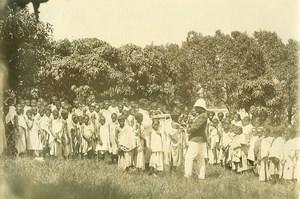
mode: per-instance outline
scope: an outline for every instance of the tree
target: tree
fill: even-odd
[[[8,86],[19,94],[26,95],[30,95],[30,88],[36,83],[37,79],[32,77],[36,77],[41,66],[45,66],[50,60],[52,44],[51,46],[52,37],[51,39],[52,30],[51,25],[46,23],[36,21],[26,8],[22,9],[15,7],[9,7],[6,14],[0,22],[0,35],[1,57],[8,69]]]

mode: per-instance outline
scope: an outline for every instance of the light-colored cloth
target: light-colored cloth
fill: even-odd
[[[16,111],[14,106],[9,106],[9,110],[5,118],[5,122],[7,125],[10,121],[13,125],[14,121],[14,118],[16,114]]]
[[[256,142],[258,138],[258,136],[252,136],[250,140],[248,152],[248,156],[247,159],[253,161],[255,161],[254,148]]]
[[[116,122],[112,122],[108,124],[109,128],[109,136],[110,144],[111,144],[110,151],[108,151],[114,155],[116,155],[118,151],[117,142],[116,133],[116,129],[118,125],[118,123]]]
[[[119,147],[124,151],[130,151],[136,148],[136,139],[133,128],[127,125],[126,125],[122,128],[117,128],[117,134]]]
[[[61,139],[63,131],[63,123],[58,119],[53,119],[51,125],[52,132],[54,136],[50,136],[49,140],[50,154],[51,155],[59,157],[63,156],[62,155],[62,146]]]
[[[269,170],[268,158],[271,146],[274,139],[273,137],[265,137],[267,138],[263,138],[261,142],[260,153],[260,159],[261,157],[260,163],[259,180],[260,181],[267,181],[269,178],[270,177]]]
[[[292,143],[293,145],[292,139],[290,139],[284,143],[284,152],[283,169],[283,179],[289,180],[293,179],[294,167],[293,159],[295,154],[292,148],[293,147]]]
[[[283,137],[279,137],[275,139],[274,140],[270,148],[269,157],[270,158],[276,158],[280,161],[283,161],[284,155],[284,145],[285,141],[284,141]]]
[[[248,145],[251,139],[251,136],[253,135],[251,135],[253,127],[251,124],[249,124],[247,125],[242,127],[243,129],[243,133],[245,136],[246,145],[247,143]]]
[[[163,167],[164,163],[163,156],[164,155],[162,151],[158,151],[156,152],[152,152],[151,155],[149,163],[149,166],[154,168],[155,169],[159,171],[163,171]]]
[[[18,115],[16,119],[15,126],[16,127],[15,132],[16,137],[15,140],[15,147],[19,154],[26,151],[26,147],[27,129],[27,125],[25,119],[26,118],[22,115]]]
[[[38,124],[36,120],[28,120],[27,122],[29,125],[28,131],[27,144],[27,150],[42,150],[42,144],[39,135],[39,131]]]
[[[192,169],[194,160],[196,160],[198,164],[197,169],[197,170],[199,173],[198,178],[203,179],[205,179],[205,172],[206,168],[205,161],[205,154],[206,143],[204,142],[197,142],[189,141],[188,146],[188,147],[185,158],[185,177],[191,177],[192,173]]]
[[[107,151],[111,151],[110,146],[110,137],[109,126],[106,122],[104,125],[100,125],[99,131],[101,140],[102,141],[102,145],[97,144],[96,150]]]
[[[5,132],[5,128],[3,120],[3,112],[4,111],[0,110],[0,155],[1,157],[4,151],[7,147]],[[11,122],[13,123],[13,119]]]

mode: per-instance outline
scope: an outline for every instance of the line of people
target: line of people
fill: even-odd
[[[129,171],[133,168],[140,172],[149,171],[150,174],[158,175],[163,171],[175,172],[178,167],[184,164],[186,177],[190,177],[194,160],[199,163],[200,159],[194,158],[197,156],[199,147],[203,148],[202,155],[206,161],[199,169],[199,179],[205,179],[205,164],[220,165],[227,169],[239,173],[252,170],[258,176],[260,181],[287,179],[285,180],[299,179],[299,153],[300,133],[296,128],[288,126],[279,126],[273,127],[267,118],[264,123],[259,119],[254,119],[247,116],[242,119],[238,113],[225,113],[219,112],[216,116],[214,112],[206,111],[206,106],[203,110],[205,125],[200,128],[205,128],[204,139],[197,144],[198,138],[193,136],[198,129],[194,129],[195,123],[199,122],[199,113],[193,109],[188,112],[182,112],[175,106],[171,111],[155,103],[149,103],[146,99],[141,99],[137,103],[124,100],[118,103],[114,100],[106,100],[97,104],[93,97],[85,104],[81,104],[78,100],[74,100],[72,107],[68,102],[60,100],[54,96],[49,103],[43,98],[28,100],[19,99],[16,106],[13,99],[7,100],[8,111],[5,117],[5,126],[8,145],[15,149],[17,157],[27,155],[37,157],[96,159],[113,164],[117,164],[119,169],[123,171]]]

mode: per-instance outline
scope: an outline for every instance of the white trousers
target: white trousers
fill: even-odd
[[[193,142],[189,141],[188,146],[188,147],[185,158],[185,177],[191,177],[192,173],[193,163],[195,159],[197,162],[197,170],[199,175],[197,176],[201,179],[204,179],[205,177],[205,161],[206,143],[204,142]]]

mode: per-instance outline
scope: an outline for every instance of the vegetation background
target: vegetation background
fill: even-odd
[[[34,14],[30,14],[27,8],[23,9],[12,6],[1,15],[0,22],[0,34],[1,58],[8,67],[8,83],[5,87],[11,90],[5,94],[7,98],[13,90],[19,96],[27,97],[48,96],[56,95],[70,102],[76,97],[83,101],[92,93],[100,100],[113,98],[118,99],[125,97],[132,100],[144,97],[150,100],[154,100],[169,106],[179,103],[183,106],[192,104],[197,97],[199,89],[203,88],[209,106],[236,110],[243,109],[254,115],[265,115],[272,116],[275,121],[290,123],[298,108],[298,76],[299,42],[291,39],[285,44],[276,33],[262,30],[255,32],[251,35],[243,32],[233,31],[229,34],[224,34],[219,30],[212,36],[206,36],[193,31],[188,32],[185,41],[180,45],[176,44],[156,45],[152,44],[142,47],[132,44],[127,44],[117,48],[104,41],[94,38],[77,39],[71,41],[67,39],[55,41],[52,36],[53,29],[51,25],[41,21],[37,22]]]

